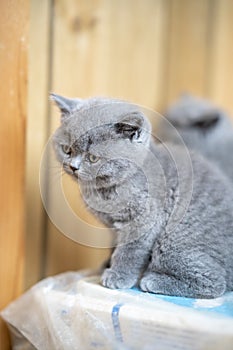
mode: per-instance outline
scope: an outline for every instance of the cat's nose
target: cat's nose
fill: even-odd
[[[81,159],[80,155],[77,156],[72,158],[69,165],[70,169],[74,172],[77,172],[75,171],[79,170],[81,163]]]
[[[70,169],[74,172],[78,170],[78,168],[72,165],[69,165]]]

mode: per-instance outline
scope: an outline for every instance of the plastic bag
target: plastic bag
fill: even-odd
[[[79,350],[99,349],[106,350],[175,350],[233,350],[233,293],[229,293],[220,298],[207,300],[172,297],[141,292],[135,288],[128,290],[112,290],[102,287],[99,282],[99,277],[95,272],[86,271],[82,272],[69,272],[45,279],[37,284],[1,312],[2,316],[10,328],[14,350],[59,350]]]

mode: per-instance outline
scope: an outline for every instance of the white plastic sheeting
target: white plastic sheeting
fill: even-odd
[[[33,349],[46,350],[60,349],[65,350],[87,349],[142,350],[229,350],[233,349],[233,293],[228,293],[220,298],[207,300],[173,297],[144,293],[136,289],[124,290],[112,290],[102,287],[99,283],[99,276],[89,271],[84,272],[69,272],[45,279],[37,284],[18,299],[1,312],[1,316],[6,320],[12,333],[13,349],[22,350],[29,350]]]

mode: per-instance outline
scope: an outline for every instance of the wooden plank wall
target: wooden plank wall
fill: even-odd
[[[25,144],[26,98],[27,94],[26,90],[27,84],[27,49],[28,41],[27,37],[28,13],[29,5],[27,0],[19,0],[15,1],[0,1],[0,65],[1,75],[0,94],[1,116],[0,138],[1,160],[0,191],[1,195],[0,212],[0,310],[19,295],[23,289],[24,249],[24,176]],[[10,348],[8,339],[6,329],[0,318],[0,348],[4,350]]]
[[[94,95],[104,95],[124,98],[162,112],[165,106],[175,99],[181,92],[188,91],[199,96],[211,98],[233,114],[233,34],[233,0],[84,0],[53,0],[43,1],[31,0],[32,6],[31,18],[35,19],[31,26],[31,61],[29,112],[30,135],[28,145],[29,154],[27,171],[28,185],[28,214],[27,285],[34,283],[42,274],[49,275],[66,270],[95,266],[109,254],[106,250],[86,247],[73,242],[60,233],[43,214],[39,196],[37,171],[40,160],[42,146],[47,136],[55,129],[59,122],[58,111],[54,108],[49,109],[46,95],[49,90],[69,96],[87,97]],[[92,218],[83,208],[80,198],[71,194],[71,202],[75,203],[85,220],[92,222]],[[73,193],[72,186],[68,181],[67,192]],[[53,187],[50,180],[48,189],[53,193]],[[56,203],[56,194],[52,199]]]
[[[26,246],[26,258],[27,262],[25,268],[25,287],[35,284],[43,273],[43,262],[45,259],[45,233],[44,231],[46,218],[41,201],[39,182],[39,177],[40,161],[43,151],[44,146],[47,141],[49,131],[48,112],[49,105],[48,94],[50,87],[51,74],[50,71],[51,43],[52,13],[52,1],[48,0],[44,1],[36,1],[31,1],[30,12],[30,36],[28,82],[28,107],[27,136],[26,141],[27,145],[26,160],[26,201],[27,225],[26,229],[27,233]]]
[[[85,97],[93,95],[105,95],[121,97],[151,106],[161,101],[163,90],[158,94],[160,83],[163,79],[163,67],[165,63],[163,53],[163,46],[166,41],[166,26],[169,14],[166,1],[156,1],[152,0],[144,2],[140,1],[107,1],[56,1],[54,10],[53,57],[52,90],[67,95]],[[54,226],[50,224],[48,228],[48,250],[46,272],[50,274],[65,269],[90,266],[94,267],[109,254],[107,250],[90,248],[75,244],[70,240],[58,234]],[[59,119],[56,110],[52,117],[51,128],[53,130],[58,123]],[[81,199],[74,198],[82,208]],[[56,206],[56,191],[54,191],[53,199]],[[86,214],[84,218],[90,222],[90,216]],[[70,183],[70,187],[76,184]],[[147,86],[146,91],[143,86]]]

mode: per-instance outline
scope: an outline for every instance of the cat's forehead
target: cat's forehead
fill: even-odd
[[[118,140],[119,140],[120,136],[116,134],[112,125],[111,124],[107,124],[101,126],[95,127],[87,131],[87,132],[80,136],[79,133],[75,133],[73,129],[71,132],[70,137],[70,142],[72,145],[74,149],[81,151],[89,151],[90,149],[94,149],[98,146],[109,144]]]
[[[97,130],[107,131],[107,128],[104,128],[104,126],[108,126],[116,123],[121,121],[124,117],[133,113],[138,112],[138,107],[134,105],[129,103],[116,101],[106,100],[101,100],[94,99],[92,103],[86,103],[83,107],[73,111],[72,113],[63,120],[63,126],[69,134],[77,138],[88,133],[94,135]]]
[[[61,135],[63,132],[65,138],[75,149],[85,151],[94,146],[104,141],[107,142],[111,140],[119,141],[120,138],[125,139],[127,138],[127,131],[131,128],[143,128],[146,130],[150,130],[150,125],[142,112],[138,106],[127,102],[116,100],[113,101],[108,99],[101,100],[93,99],[92,103],[84,103],[79,109],[73,108],[68,111],[62,111],[62,117],[60,129]],[[123,130],[122,125],[129,126],[124,133]]]

